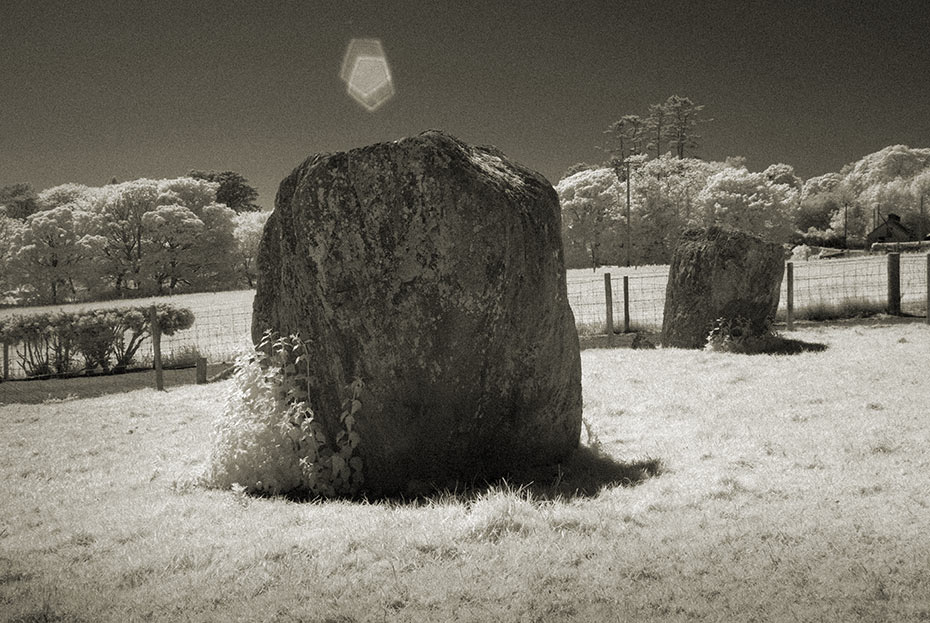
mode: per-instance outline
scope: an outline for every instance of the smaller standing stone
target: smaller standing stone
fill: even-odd
[[[681,237],[672,259],[666,293],[661,343],[666,347],[703,348],[710,332],[719,318],[744,318],[750,322],[752,335],[762,335],[769,327],[777,311],[784,268],[784,252],[782,246],[741,231],[716,226],[711,228],[686,230]]]

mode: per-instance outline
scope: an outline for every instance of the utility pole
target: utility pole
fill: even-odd
[[[920,211],[919,234],[919,240],[922,241],[926,238],[926,228],[924,210],[924,196],[925,195],[921,194],[920,201]],[[930,311],[927,312],[930,314]]]
[[[844,248],[848,250],[848,238],[847,240],[848,232],[848,209],[849,205],[848,202],[844,202]]]
[[[626,263],[627,268],[631,266],[632,229],[631,224],[631,158],[636,152],[634,147],[626,159],[626,221],[627,225],[626,230]]]

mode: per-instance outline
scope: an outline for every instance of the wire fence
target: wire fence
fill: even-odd
[[[888,256],[879,255],[844,259],[793,261],[793,288],[794,312],[800,316],[822,314],[827,316],[845,310],[850,312],[883,310],[888,302]],[[669,266],[657,266],[643,269],[614,268],[609,272],[612,298],[612,324],[615,329],[624,327],[624,279],[627,283],[630,330],[661,331]],[[594,333],[603,331],[607,324],[607,291],[602,272],[568,279],[568,296],[579,330]],[[928,290],[928,255],[901,254],[899,278],[901,311],[916,315],[926,314]],[[787,310],[787,279],[783,277],[778,311],[783,315]]]
[[[61,306],[54,309],[71,310],[92,307],[144,306],[158,301],[189,309],[194,313],[195,320],[192,328],[161,338],[162,363],[167,368],[193,364],[201,356],[211,364],[230,363],[251,344],[250,336],[254,290],[193,294],[167,298]],[[569,271],[567,278],[568,298],[580,332],[596,333],[605,331],[607,315],[607,290],[604,275],[608,273],[612,300],[612,323],[615,330],[624,330],[627,313],[630,331],[661,331],[669,266],[626,268],[593,271]],[[803,261],[793,263],[794,311],[801,317],[805,311],[827,306],[882,308],[888,300],[888,256],[868,256],[859,258]],[[926,313],[928,293],[927,275],[930,262],[927,255],[903,254],[900,258],[900,294],[902,311],[917,315]],[[4,345],[0,380],[26,378],[17,354],[18,344]],[[146,341],[137,355],[138,367],[151,367],[153,359],[151,339]],[[783,279],[779,310],[786,311],[787,280]],[[3,314],[49,311],[48,307],[14,310],[3,310]]]

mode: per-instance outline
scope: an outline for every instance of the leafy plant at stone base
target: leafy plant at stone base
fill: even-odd
[[[751,321],[741,316],[733,318],[718,318],[708,335],[705,350],[723,352],[745,352],[753,337],[752,332]]]
[[[227,489],[240,485],[247,493],[265,495],[286,495],[299,498],[316,497],[352,496],[359,492],[363,483],[363,462],[357,452],[361,438],[355,428],[355,419],[362,406],[359,397],[363,387],[362,381],[357,379],[348,385],[334,438],[330,439],[309,403],[309,385],[312,369],[305,345],[297,335],[275,339],[267,332],[255,351],[237,358],[233,384],[224,413],[216,424],[210,464],[202,480],[208,486]]]

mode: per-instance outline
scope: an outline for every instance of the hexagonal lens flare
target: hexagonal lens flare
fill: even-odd
[[[347,93],[371,113],[389,100],[395,93],[389,66],[380,41],[373,39],[352,39],[347,48],[339,76],[347,85]]]

